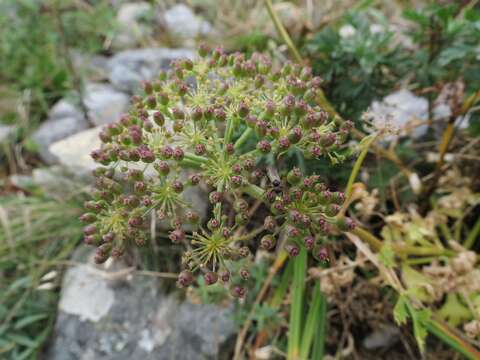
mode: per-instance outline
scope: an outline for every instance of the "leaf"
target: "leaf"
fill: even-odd
[[[390,242],[385,242],[381,249],[380,250],[379,255],[379,259],[386,267],[390,268],[394,267],[395,263],[395,253],[392,246]]]
[[[395,306],[393,310],[393,313],[395,321],[398,325],[402,325],[406,324],[406,322],[409,316],[408,314],[407,299],[404,295],[400,295]]]
[[[16,322],[13,328],[17,330],[36,322],[44,319],[48,318],[49,314],[34,314],[36,315],[31,315],[23,318]]]

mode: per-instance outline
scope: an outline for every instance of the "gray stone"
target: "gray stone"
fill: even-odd
[[[28,190],[35,186],[34,182],[32,177],[28,175],[18,174],[14,174],[9,177],[9,179],[10,183],[19,189]]]
[[[88,174],[98,166],[90,156],[91,151],[100,147],[100,141],[98,137],[102,127],[95,127],[78,133],[56,142],[50,146],[49,150],[59,162],[63,166],[70,171],[80,176],[83,176]]]
[[[181,58],[194,58],[194,50],[185,49],[181,48],[177,49],[159,48],[143,48],[145,49],[129,50],[118,53],[109,60],[109,81],[119,90],[131,93],[135,92],[138,88],[141,81],[154,79],[161,70],[168,70],[171,61]]]
[[[163,21],[168,32],[179,40],[193,40],[200,36],[201,37],[205,37],[214,33],[213,29],[210,23],[195,15],[193,11],[187,6],[183,4],[178,4],[166,11],[163,15]]]
[[[81,188],[87,185],[86,179],[80,177],[67,171],[63,167],[56,165],[53,166],[33,169],[32,174],[33,182],[34,186],[38,187],[47,196],[55,198],[64,198],[69,196],[76,191],[80,192]]]
[[[127,110],[129,103],[129,96],[116,90],[110,85],[99,83],[90,83],[85,86],[85,94],[84,103],[88,110],[89,120],[98,126],[107,124],[118,120],[121,114]]]
[[[78,73],[87,78],[93,81],[102,81],[108,79],[108,58],[105,56],[88,54],[78,51],[73,50],[71,53],[73,64]]]
[[[153,11],[153,6],[147,2],[143,1],[139,2],[130,2],[121,5],[117,13],[116,22],[118,25],[118,31],[113,38],[112,45],[115,49],[123,49],[132,48],[140,44],[142,39],[152,34],[152,27],[144,21],[149,17],[150,17]]]
[[[221,307],[213,305],[193,304],[187,300],[179,301],[175,294],[165,294],[160,288],[159,280],[155,278],[132,275],[118,263],[111,270],[104,266],[98,267],[92,264],[90,253],[87,262],[74,266],[67,271],[64,279],[55,331],[48,354],[48,359],[55,360],[93,359],[98,360],[156,359],[197,360],[226,358],[222,348],[233,335],[235,330],[230,307]]]
[[[0,144],[6,141],[8,138],[13,132],[15,128],[14,126],[4,125],[0,124]]]
[[[369,350],[374,350],[383,348],[385,349],[390,347],[400,340],[400,330],[397,326],[387,324],[383,324],[375,331],[370,334],[364,339],[362,343],[363,347]]]
[[[32,140],[38,145],[38,150],[41,157],[46,163],[51,164],[56,162],[57,160],[53,154],[49,150],[49,146],[53,143],[78,132],[87,129],[89,125],[80,110],[66,100],[60,100],[50,111],[48,119],[36,130],[32,136]]]

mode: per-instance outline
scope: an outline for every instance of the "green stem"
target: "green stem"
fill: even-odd
[[[202,156],[200,156],[190,153],[185,153],[184,155],[184,159],[186,159],[199,165],[203,164],[208,162],[208,159]]]
[[[272,20],[277,31],[284,41],[288,47],[295,59],[298,63],[302,63],[302,59],[300,54],[280,20],[273,8],[272,1],[270,0],[265,0],[265,4],[268,12]]]
[[[227,120],[224,137],[224,144],[226,144],[230,143],[233,132],[234,124],[234,118],[233,116],[229,116]]]
[[[318,321],[316,331],[312,356],[311,359],[323,359],[324,354],[325,340],[326,335],[327,315],[327,303],[325,298],[322,294],[322,300],[320,305],[319,316],[320,321]]]
[[[258,200],[261,200],[263,197],[265,191],[261,188],[253,184],[249,184],[243,188],[243,191],[254,198]]]
[[[470,249],[474,244],[480,234],[480,217],[476,222],[474,226],[468,235],[465,241],[464,246],[465,248]]]
[[[347,184],[345,194],[347,199],[349,199],[352,193],[352,188],[355,180],[360,170],[362,164],[366,156],[371,145],[378,135],[371,135],[366,137],[361,141],[360,145],[362,146],[362,150],[354,165]]]
[[[253,132],[253,129],[251,128],[247,128],[243,133],[237,140],[234,145],[234,149],[239,149],[248,139]]]
[[[459,337],[454,333],[444,324],[434,319],[432,319],[427,322],[426,326],[429,332],[433,334],[441,340],[460,353],[464,355],[467,359],[476,360],[480,359],[480,351],[475,348],[471,345]]]
[[[300,348],[302,317],[303,306],[305,285],[306,267],[307,253],[304,247],[301,247],[300,253],[294,260],[294,270],[292,290],[289,327],[288,348],[287,360],[294,360],[298,359]]]
[[[320,282],[321,281],[317,280],[314,287],[313,292],[313,298],[309,310],[307,317],[306,324],[302,335],[302,339],[300,351],[300,360],[306,360],[310,359],[309,355],[313,339],[320,325],[322,328],[325,323],[325,313],[322,314],[322,310],[325,306],[325,299],[321,292],[320,286]]]

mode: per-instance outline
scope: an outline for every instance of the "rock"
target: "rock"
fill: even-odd
[[[123,49],[132,48],[140,44],[142,39],[148,36],[152,35],[152,27],[144,21],[152,14],[153,10],[152,5],[144,1],[132,3],[134,2],[122,4],[119,9],[117,14],[116,21],[118,25],[118,32],[114,37],[112,43],[113,48],[118,49]]]
[[[32,173],[33,184],[40,189],[46,195],[53,198],[66,198],[86,185],[85,180],[73,174],[66,171],[63,167],[57,165],[55,166],[40,168],[35,168]]]
[[[0,124],[0,144],[6,141],[13,132],[15,128],[14,126],[4,125]]]
[[[375,331],[367,336],[363,341],[363,347],[369,350],[373,350],[382,348],[386,349],[390,347],[400,340],[400,330],[397,326],[386,324],[382,324],[380,328]]]
[[[82,52],[75,50],[71,52],[72,57],[73,65],[78,72],[83,76],[93,81],[103,81],[108,79],[108,59],[106,56],[98,55],[86,54]]]
[[[185,49],[181,48],[177,49],[159,48],[143,48],[145,49],[129,50],[118,53],[109,60],[109,78],[111,83],[119,90],[131,93],[138,89],[140,82],[146,80],[151,80],[156,77],[161,70],[167,70],[171,61],[181,58],[194,58],[194,50]]]
[[[110,85],[99,83],[90,83],[85,86],[85,94],[84,103],[88,110],[89,120],[98,126],[119,120],[121,114],[127,110],[129,103],[129,96],[116,90]]]
[[[374,124],[381,128],[387,125],[392,126],[396,130],[400,130],[399,135],[406,135],[411,132],[412,138],[417,138],[422,136],[426,133],[428,126],[425,124],[418,126],[414,126],[428,119],[428,102],[425,98],[416,96],[407,89],[402,89],[385,97],[381,102],[375,101],[372,104],[368,115],[372,116]]]
[[[192,41],[199,37],[203,37],[213,35],[214,31],[210,23],[195,15],[193,11],[187,6],[183,4],[178,4],[166,11],[163,15],[162,19],[166,29],[170,34],[178,40],[185,42],[189,45],[193,45]]]
[[[35,186],[34,182],[31,176],[27,175],[19,174],[14,174],[9,177],[10,183],[19,189],[28,190]]]
[[[49,351],[48,360],[93,360],[168,359],[185,360],[216,359],[220,357],[222,345],[233,335],[235,330],[230,307],[224,308],[213,305],[195,305],[186,300],[180,303],[174,294],[169,295],[160,290],[158,279],[133,275],[119,263],[112,273],[105,266],[96,267],[92,263],[92,252],[85,263],[74,266],[67,271],[64,278],[55,330]],[[84,247],[81,251],[85,253]]]
[[[88,174],[98,166],[90,156],[90,152],[100,146],[100,141],[98,137],[102,127],[96,127],[78,133],[52,144],[49,150],[59,162],[63,166],[70,171],[80,176],[84,176]]]
[[[38,150],[41,157],[46,163],[51,164],[55,163],[57,160],[53,154],[49,150],[49,146],[55,142],[83,130],[87,129],[89,125],[85,119],[81,111],[77,109],[74,105],[65,100],[61,100],[50,110],[48,119],[36,130],[32,136],[32,140],[38,145]]]

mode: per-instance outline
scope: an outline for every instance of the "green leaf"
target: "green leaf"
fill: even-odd
[[[395,264],[395,253],[392,246],[390,242],[386,241],[380,250],[379,255],[379,260],[388,268],[392,268]]]
[[[394,308],[393,313],[395,321],[398,325],[402,325],[405,324],[408,318],[408,311],[407,304],[408,300],[407,299],[404,295],[400,295]]]

